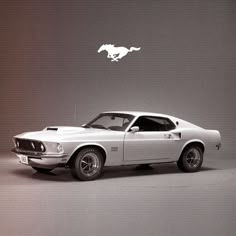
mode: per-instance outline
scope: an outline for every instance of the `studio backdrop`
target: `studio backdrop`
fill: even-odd
[[[236,8],[235,1],[221,0],[199,0],[195,1],[183,0],[132,0],[128,1],[106,0],[69,0],[51,1],[47,0],[39,1],[4,1],[0,2],[0,28],[1,32],[0,45],[0,113],[1,121],[0,150],[9,150],[12,146],[11,139],[13,135],[26,131],[40,130],[49,125],[67,125],[74,126],[81,125],[95,116],[99,112],[111,110],[120,110],[145,111],[165,113],[191,121],[196,124],[211,129],[218,129],[221,133],[225,150],[232,150],[232,146],[235,142],[234,122],[235,118],[235,77],[236,69],[235,50],[236,46],[235,29]],[[140,48],[139,50],[134,50],[118,60],[113,60],[107,57],[109,53],[105,50],[98,53],[98,49],[104,44],[111,44],[115,47]]]

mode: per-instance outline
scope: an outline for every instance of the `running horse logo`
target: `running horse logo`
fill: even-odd
[[[129,47],[131,48],[129,49],[125,47],[115,47],[115,45],[111,44],[104,44],[98,49],[98,53],[105,50],[108,52],[107,58],[111,58],[112,63],[114,61],[118,62],[118,60],[122,58],[128,54],[128,52],[137,51],[138,51],[142,48],[138,47],[140,48],[133,47]]]

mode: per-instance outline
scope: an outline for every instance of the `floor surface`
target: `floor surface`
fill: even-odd
[[[33,236],[101,236],[126,236],[172,235],[176,236],[209,235],[236,235],[236,157],[219,151],[219,155],[205,160],[201,171],[196,173],[183,173],[179,171],[175,164],[168,164],[154,165],[152,170],[136,170],[134,166],[106,168],[101,178],[91,182],[82,182],[74,180],[71,176],[69,169],[56,169],[50,174],[41,174],[36,172],[29,167],[19,164],[14,154],[6,153],[0,154],[0,236],[28,235]]]

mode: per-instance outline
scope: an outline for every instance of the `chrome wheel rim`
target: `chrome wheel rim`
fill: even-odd
[[[191,148],[187,153],[186,158],[186,162],[189,167],[194,168],[198,167],[201,161],[201,155],[199,150],[195,148]]]
[[[92,176],[97,173],[97,172],[100,167],[100,163],[99,159],[96,154],[92,153],[86,153],[82,158],[80,162],[80,169],[83,174],[89,177],[90,176]]]

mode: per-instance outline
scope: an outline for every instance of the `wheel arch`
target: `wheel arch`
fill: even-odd
[[[101,152],[104,159],[104,163],[106,162],[107,152],[105,148],[101,145],[96,143],[85,143],[87,144],[82,144],[76,147],[72,153],[72,154],[68,162],[67,161],[67,166],[70,166],[76,156],[82,149],[91,147],[96,148]]]
[[[181,151],[179,157],[180,158],[185,149],[192,145],[194,145],[194,144],[199,146],[202,150],[203,154],[205,151],[205,145],[203,141],[198,139],[193,139],[195,140],[190,140],[187,142],[186,142]]]

